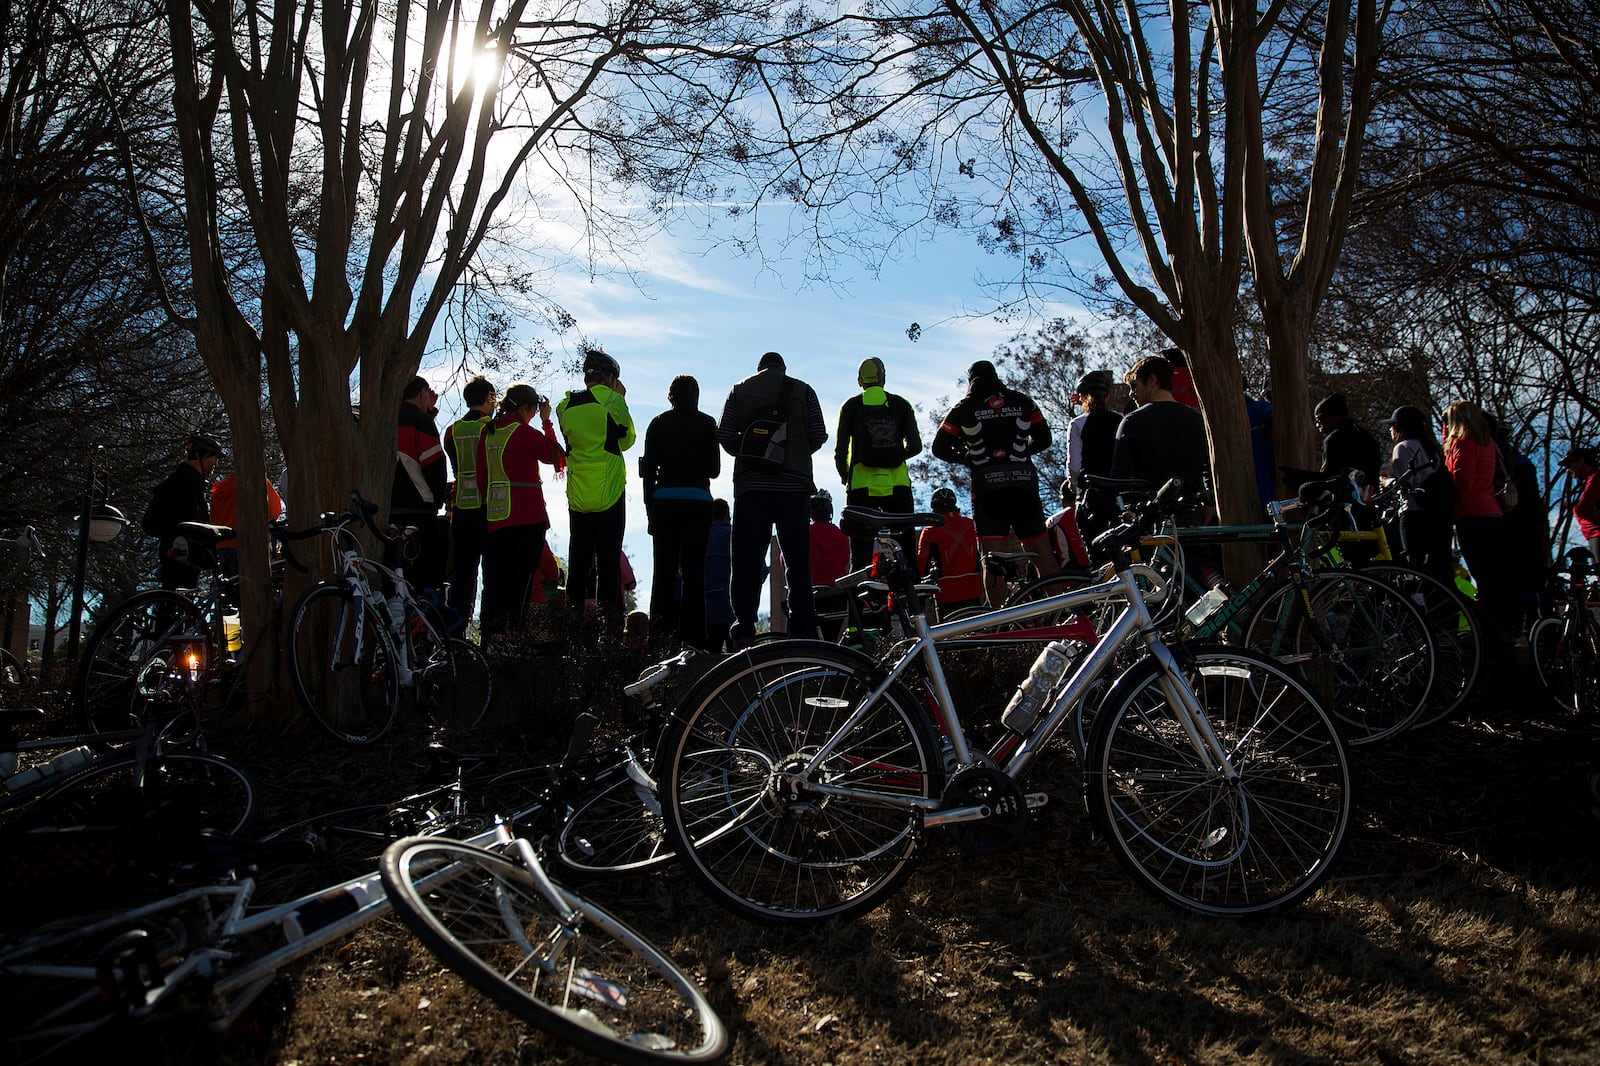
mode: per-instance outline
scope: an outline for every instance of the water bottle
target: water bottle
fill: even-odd
[[[1009,729],[1019,733],[1025,733],[1032,728],[1052,691],[1065,675],[1071,663],[1070,645],[1062,641],[1053,641],[1043,649],[1016,693],[1002,714],[1002,722]]]
[[[1225,584],[1217,584],[1209,590],[1185,612],[1186,619],[1194,626],[1201,626],[1230,601],[1232,596],[1231,589]]]
[[[386,604],[392,632],[398,634],[403,633],[403,625],[405,614],[405,604],[399,595],[387,597]]]
[[[6,787],[14,793],[48,777],[64,777],[88,765],[92,758],[91,750],[85,746],[68,750],[57,755],[45,762],[6,778]]]
[[[223,626],[226,651],[235,652],[242,650],[242,637],[241,620],[239,614],[223,614]]]
[[[1331,643],[1336,646],[1343,646],[1348,640],[1349,632],[1353,618],[1350,608],[1346,605],[1339,604],[1330,608],[1325,617],[1325,621]]]

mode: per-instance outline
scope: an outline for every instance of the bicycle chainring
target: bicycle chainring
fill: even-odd
[[[993,813],[985,819],[948,825],[946,829],[953,843],[966,855],[974,857],[992,854],[1009,849],[1020,840],[1028,825],[1028,802],[1017,783],[1000,769],[972,764],[957,771],[949,781],[941,797],[945,809],[983,804],[990,807]]]

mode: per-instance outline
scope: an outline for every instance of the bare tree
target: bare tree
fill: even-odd
[[[544,6],[513,0],[236,4],[167,0],[162,9],[171,44],[181,173],[150,176],[152,188],[166,180],[186,227],[187,276],[173,285],[172,312],[195,333],[202,358],[233,419],[233,443],[241,474],[239,559],[246,589],[265,590],[265,526],[261,497],[247,481],[263,466],[260,427],[243,415],[268,394],[290,468],[290,510],[305,516],[338,504],[352,487],[386,500],[394,465],[394,412],[438,325],[469,279],[484,294],[497,235],[510,207],[574,218],[577,242],[605,241],[627,220],[609,190],[642,186],[660,197],[682,194],[740,125],[735,100],[752,85],[748,70],[764,40],[769,10],[755,5],[706,7],[665,0],[610,6],[568,0]],[[263,633],[269,606],[263,591],[244,603],[245,626]]]

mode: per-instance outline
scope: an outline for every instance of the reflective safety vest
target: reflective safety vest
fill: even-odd
[[[480,417],[468,417],[460,420],[452,425],[450,433],[454,450],[456,481],[454,506],[456,510],[475,511],[484,505],[479,495],[476,476],[476,451],[479,438],[486,430],[486,422]]]
[[[511,482],[506,472],[503,460],[503,453],[512,434],[521,427],[522,423],[514,423],[503,428],[485,428],[484,435],[487,481],[487,518],[489,522],[503,522],[512,516],[512,489],[540,486],[540,481],[524,482]]]

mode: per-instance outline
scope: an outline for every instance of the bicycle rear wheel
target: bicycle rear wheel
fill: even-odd
[[[1106,699],[1093,735],[1086,783],[1092,816],[1121,863],[1145,890],[1182,909],[1213,916],[1254,916],[1289,906],[1306,897],[1329,875],[1345,839],[1353,807],[1352,782],[1345,748],[1330,718],[1303,684],[1268,658],[1247,650],[1212,647],[1176,651],[1185,677],[1237,776],[1230,781],[1201,758],[1163,689],[1164,675],[1154,659],[1146,659],[1126,673]]]
[[[548,896],[533,873],[508,857],[457,842],[426,838],[400,841],[385,852],[380,873],[395,912],[437,957],[467,982],[522,1019],[596,1056],[623,1063],[711,1062],[726,1052],[727,1032],[694,981],[651,944],[602,909],[550,884],[560,904]]]
[[[387,622],[371,603],[359,603],[348,584],[340,582],[326,582],[307,589],[292,612],[286,645],[291,677],[297,697],[316,722],[334,738],[352,745],[371,743],[386,733],[398,715],[399,687]]]
[[[99,760],[30,804],[22,816],[31,824],[55,826],[80,825],[98,826],[143,824],[192,829],[207,829],[230,835],[241,834],[253,821],[257,812],[258,794],[254,781],[244,769],[221,757],[199,752],[166,752],[151,756],[141,764],[130,747]]]
[[[666,839],[664,823],[656,790],[649,782],[641,764],[634,769],[640,780],[629,774],[629,764],[626,760],[596,776],[595,789],[572,809],[555,838],[555,847],[550,857],[561,869],[582,877],[602,877],[635,873],[669,861],[674,854]]]
[[[216,644],[204,613],[196,603],[177,592],[159,589],[143,591],[122,602],[95,627],[84,648],[72,693],[73,716],[87,732],[124,730],[195,708],[205,682],[218,663]]]
[[[837,738],[874,686],[878,663],[846,648],[820,642],[793,640],[746,650],[709,671],[680,701],[658,759],[659,794],[669,842],[692,877],[722,906],[756,921],[797,924],[854,916],[879,904],[910,874],[921,837],[921,814],[904,805],[906,800],[941,795],[944,772],[937,744],[919,704],[899,685],[888,690]],[[815,755],[830,742],[832,748],[817,770],[802,774]],[[854,796],[825,792],[815,786],[852,789]]]
[[[1424,728],[1455,716],[1476,695],[1485,662],[1484,624],[1474,603],[1456,589],[1428,573],[1408,565],[1385,561],[1363,564],[1360,569],[1382,579],[1411,599],[1421,611],[1434,640],[1436,657],[1434,681],[1423,709],[1407,728],[1412,729]]]
[[[1435,655],[1429,626],[1414,603],[1394,587],[1363,573],[1338,571],[1313,574],[1303,602],[1296,587],[1286,584],[1270,593],[1251,616],[1244,643],[1249,647],[1267,654],[1289,668],[1311,688],[1323,707],[1338,720],[1345,742],[1353,746],[1377,742],[1405,730],[1422,712],[1433,684]]]
[[[493,682],[488,662],[480,647],[460,637],[441,638],[443,627],[439,625],[425,637],[413,637],[413,664],[423,663],[417,694],[418,708],[435,728],[447,735],[461,734],[473,728],[483,719],[492,698]]]

